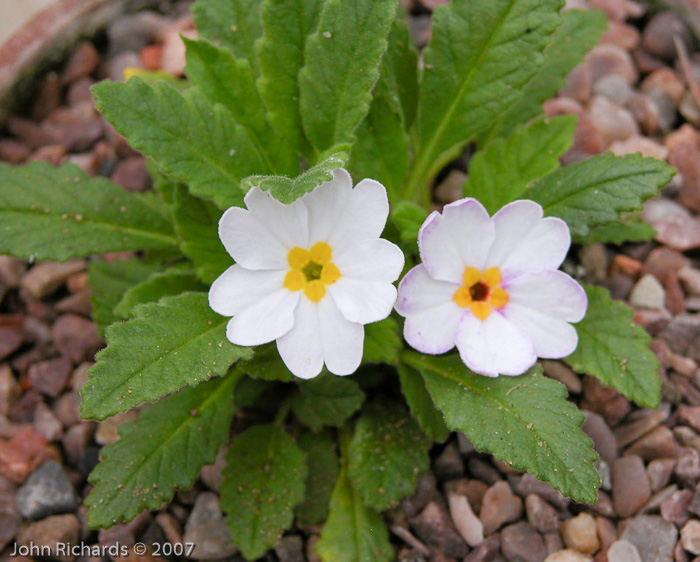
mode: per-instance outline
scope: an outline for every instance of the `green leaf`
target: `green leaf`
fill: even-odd
[[[575,325],[579,338],[578,346],[575,352],[564,360],[575,370],[597,377],[604,385],[615,388],[628,398],[637,402],[640,406],[652,408],[659,407],[661,384],[659,376],[659,364],[655,354],[649,348],[651,338],[643,328],[633,322],[634,311],[622,302],[612,300],[607,290],[599,287],[585,286],[589,301],[587,313],[584,319]]]
[[[365,505],[348,477],[346,464],[341,467],[340,474],[332,494],[329,507],[329,516],[322,529],[319,541],[316,543],[315,550],[324,562],[388,562],[394,559],[396,553],[389,540],[388,532],[381,515]]]
[[[273,197],[285,204],[289,204],[306,194],[310,192],[321,184],[332,179],[334,170],[345,165],[347,154],[340,152],[332,154],[296,178],[289,178],[281,176],[252,176],[244,179],[242,184],[245,190],[257,187],[264,191],[269,191]]]
[[[544,62],[543,51],[561,20],[558,12],[563,4],[562,0],[455,0],[434,10],[431,41],[424,52],[424,67],[418,111],[413,135],[416,157],[408,198],[413,197],[451,159],[456,156],[466,142],[490,125],[493,119],[518,100],[523,88],[535,75]]]
[[[399,100],[404,126],[407,131],[414,121],[418,104],[419,87],[418,76],[418,58],[413,41],[404,13],[398,15],[392,25],[388,41],[388,47],[382,62],[383,67],[382,72],[387,69],[386,75],[391,77]]]
[[[574,239],[585,237],[592,227],[606,225],[620,220],[620,213],[641,209],[642,202],[658,193],[671,179],[675,172],[672,168],[663,162],[652,158],[645,158],[638,154],[619,156],[606,153],[559,169],[537,181],[524,195],[543,206],[546,215],[557,216],[566,221]]]
[[[92,306],[92,318],[97,323],[102,335],[106,327],[115,322],[122,321],[123,317],[115,312],[115,308],[126,291],[143,281],[162,267],[154,264],[144,264],[141,260],[135,259],[117,260],[112,262],[96,261],[91,262],[89,266],[89,283],[91,291],[90,299]]]
[[[318,433],[305,433],[299,439],[299,446],[306,453],[308,472],[306,480],[306,495],[304,501],[297,506],[296,513],[300,525],[318,525],[328,517],[328,505],[339,471],[339,464],[336,449],[336,443],[329,430]]]
[[[581,239],[581,243],[588,245],[598,242],[609,243],[620,245],[626,242],[644,242],[652,240],[657,234],[650,224],[642,221],[640,212],[634,212],[630,213],[621,213],[619,222],[613,222],[600,226],[592,228],[587,235]]]
[[[135,148],[152,157],[163,171],[174,179],[188,184],[193,194],[213,199],[221,208],[242,204],[244,194],[239,185],[241,178],[252,174],[270,172],[260,158],[246,129],[235,121],[229,112],[222,105],[213,105],[194,87],[183,94],[162,83],[149,86],[136,77],[127,83],[101,82],[92,88],[98,109],[130,143]]]
[[[321,153],[337,147],[352,144],[354,139],[353,132],[369,109],[372,89],[378,79],[380,62],[387,47],[387,36],[396,12],[396,0],[325,0],[320,16],[317,31],[308,38],[305,51],[305,65],[299,73],[300,100],[302,121],[311,144]]]
[[[145,509],[156,510],[171,501],[177,489],[188,489],[195,483],[202,467],[215,461],[218,450],[228,439],[229,426],[234,412],[232,397],[233,390],[240,376],[232,374],[192,388],[186,388],[156,404],[144,408],[137,420],[122,425],[119,429],[121,437],[117,442],[102,449],[100,453],[103,460],[90,475],[89,480],[94,486],[85,502],[89,509],[87,519],[91,527],[109,528],[123,519],[129,521]]]
[[[507,204],[519,198],[531,182],[540,178],[559,168],[559,157],[567,151],[571,145],[577,120],[576,116],[565,116],[552,119],[544,118],[539,119],[527,126],[518,126],[507,139],[497,138],[492,140],[471,159],[469,169],[469,176],[464,185],[464,196],[473,197],[482,203],[491,215]]]
[[[261,71],[261,75],[257,83],[259,91],[267,107],[269,121],[283,137],[299,152],[308,153],[308,142],[305,138],[300,114],[298,73],[304,64],[304,55],[307,36],[316,29],[323,0],[262,0],[261,9],[263,36],[256,44]]]
[[[0,253],[31,259],[64,261],[74,257],[83,257],[93,254],[128,250],[173,248],[176,243],[171,226],[166,219],[132,194],[101,178],[90,178],[75,165],[68,163],[56,168],[47,163],[36,162],[23,167],[15,167],[0,162]]]
[[[288,382],[295,380],[295,378],[281,359],[274,343],[269,343],[255,348],[253,359],[247,362],[244,368],[246,373],[251,377],[262,380]]]
[[[194,262],[197,269],[197,274],[203,282],[210,284],[233,264],[233,260],[226,251],[219,238],[218,231],[218,224],[222,214],[218,207],[209,201],[191,195],[184,186],[180,185],[176,189],[174,197],[174,213],[175,229],[180,240],[180,246],[183,253]]]
[[[403,354],[403,361],[420,372],[435,403],[443,413],[448,427],[453,430],[463,431],[480,451],[488,452],[517,469],[530,472],[538,479],[546,481],[564,494],[579,502],[595,503],[600,479],[593,463],[597,456],[590,440],[581,430],[583,415],[574,405],[566,400],[567,392],[564,386],[533,371],[517,377],[500,376],[495,378],[484,377],[470,372],[457,355],[425,356],[410,351]]]
[[[134,319],[114,325],[107,330],[107,348],[98,354],[96,363],[89,372],[89,380],[81,389],[82,400],[81,415],[85,418],[101,420],[143,402],[156,400],[187,385],[194,386],[210,378],[224,375],[236,360],[250,358],[251,350],[231,344],[225,337],[227,319],[216,314],[209,307],[206,293],[186,293],[176,297],[167,297],[157,302],[136,307]]]
[[[161,70],[152,71],[140,68],[133,67],[129,67],[124,70],[124,82],[135,76],[138,77],[151,86],[157,82],[163,82],[180,91],[183,91],[191,87],[190,82],[186,80],[177,78],[167,71]]]
[[[403,347],[402,341],[399,332],[399,327],[397,321],[393,318],[389,317],[381,321],[365,325],[365,333],[363,357],[363,362],[368,363],[384,363],[393,364],[397,362],[399,353]]]
[[[430,463],[428,451],[432,443],[421,430],[415,420],[407,414],[404,408],[394,402],[382,403],[375,401],[365,408],[356,426],[354,434],[349,446],[348,474],[364,501],[365,505],[378,511],[382,511],[396,504],[404,497],[413,493],[419,475],[428,470]]]
[[[258,66],[255,43],[262,33],[262,24],[260,16],[261,0],[197,0],[193,7],[192,12],[199,36],[215,44],[220,45],[230,50],[235,57],[247,59],[258,75]]]
[[[296,176],[299,170],[299,162],[293,148],[288,145],[270,125],[267,120],[265,106],[256,88],[255,79],[249,61],[245,59],[236,59],[229,51],[202,40],[197,41],[185,39],[187,62],[185,71],[196,87],[200,88],[212,103],[218,103],[226,107],[237,122],[245,127],[259,159],[272,172]]]
[[[202,292],[207,290],[206,286],[199,281],[192,271],[175,268],[171,268],[164,271],[155,273],[134,287],[124,287],[118,295],[117,305],[113,309],[115,313],[123,318],[128,318],[133,314],[134,308],[138,305],[157,301],[162,297],[179,295],[186,292]]]
[[[399,232],[400,236],[401,245],[417,256],[419,252],[417,242],[420,228],[427,218],[428,214],[424,208],[414,203],[407,201],[401,201],[391,209],[391,220],[396,226]]]
[[[402,392],[409,406],[411,413],[425,433],[438,442],[444,442],[450,434],[442,415],[436,407],[427,389],[422,376],[414,369],[403,364],[399,364],[398,369]]]
[[[311,380],[298,382],[299,390],[293,401],[294,412],[299,420],[314,431],[318,431],[324,426],[340,426],[361,407],[365,394],[352,379],[332,375],[326,373]]]
[[[307,471],[305,455],[288,434],[278,427],[258,425],[251,428],[236,437],[226,456],[227,465],[223,472],[223,480],[220,486],[221,506],[227,513],[227,520],[230,526],[233,540],[247,559],[257,559],[273,546],[281,533],[291,525],[294,507],[303,500]]]
[[[595,10],[570,10],[563,13],[563,23],[558,27],[544,51],[544,60],[533,79],[525,86],[518,101],[505,111],[493,125],[489,133],[490,138],[497,136],[506,136],[519,124],[524,123],[542,113],[542,103],[550,98],[566,85],[566,77],[572,69],[582,61],[586,53],[596,45],[607,28],[607,17],[603,12]]]

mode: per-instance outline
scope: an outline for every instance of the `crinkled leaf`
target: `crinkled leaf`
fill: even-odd
[[[262,24],[260,16],[261,0],[197,0],[193,7],[192,12],[199,36],[214,43],[229,49],[235,57],[247,59],[257,74],[258,66],[255,43],[262,33]]]
[[[209,201],[191,195],[184,186],[179,185],[176,189],[174,197],[174,209],[173,213],[176,231],[179,238],[182,252],[193,261],[197,269],[197,275],[206,283],[211,283],[217,278],[229,267],[233,265],[233,260],[226,251],[218,236],[218,224],[222,214],[218,207]]]
[[[301,115],[308,139],[321,154],[334,148],[352,144],[354,138],[353,132],[369,109],[372,89],[378,79],[380,62],[387,47],[387,36],[396,12],[396,0],[325,0],[320,15],[318,29],[307,39],[305,53],[305,65],[299,73]]]
[[[272,172],[296,176],[299,168],[298,159],[293,148],[283,140],[267,121],[265,105],[257,90],[253,73],[249,61],[245,59],[236,59],[227,49],[215,46],[203,40],[194,41],[185,39],[187,58],[187,65],[185,71],[194,84],[214,103],[218,103],[227,108],[236,121],[246,128],[258,158]]]
[[[90,178],[75,165],[68,163],[56,168],[47,163],[36,162],[23,167],[14,167],[0,162],[0,253],[31,259],[64,261],[73,257],[83,257],[93,254],[129,250],[173,248],[176,243],[172,227],[165,218],[132,194],[101,178]]]
[[[404,408],[394,402],[382,403],[375,401],[364,409],[355,429],[349,448],[348,474],[354,485],[362,497],[365,505],[378,511],[382,511],[394,505],[404,497],[413,493],[419,475],[428,470],[430,463],[428,451],[432,443],[422,431],[414,419],[408,415]]]
[[[305,433],[299,439],[299,446],[306,453],[308,472],[306,480],[306,494],[303,502],[296,507],[296,514],[299,524],[304,525],[318,525],[328,517],[328,505],[339,471],[339,460],[336,451],[336,443],[329,430],[318,433]]]
[[[247,190],[253,187],[257,187],[264,191],[269,191],[274,198],[286,204],[290,204],[323,183],[332,179],[334,170],[345,165],[347,154],[341,152],[332,154],[296,178],[289,178],[282,176],[252,176],[244,179],[242,186]]]
[[[206,286],[200,281],[192,271],[178,268],[171,268],[165,271],[154,273],[137,285],[123,288],[118,295],[117,304],[114,308],[114,312],[123,318],[128,318],[133,314],[134,308],[138,305],[157,301],[162,297],[179,295],[186,292],[202,292],[207,290]]]
[[[81,389],[82,400],[81,417],[100,420],[144,402],[156,400],[187,385],[194,386],[212,377],[224,375],[236,360],[251,358],[250,349],[233,345],[226,339],[225,332],[227,319],[216,314],[209,308],[207,295],[202,293],[186,293],[176,297],[167,297],[158,302],[141,305],[135,309],[135,319],[114,325],[106,330],[108,347],[97,355],[95,364],[89,372],[89,379]]]
[[[123,73],[123,77],[124,81],[128,81],[131,77],[138,77],[151,86],[157,82],[163,82],[180,91],[183,91],[191,87],[191,83],[189,81],[177,78],[167,71],[161,70],[154,71],[133,67],[127,67]]]
[[[550,98],[566,84],[566,77],[572,69],[582,61],[586,53],[596,45],[607,28],[607,18],[604,13],[596,10],[569,10],[563,14],[563,23],[556,29],[544,51],[544,60],[536,75],[524,88],[518,101],[505,111],[493,125],[489,133],[490,137],[508,135],[518,124],[525,123],[542,112],[542,103]]]
[[[389,317],[381,321],[366,325],[363,355],[363,361],[366,363],[396,363],[399,353],[403,347],[401,339],[399,335],[399,329],[397,321],[393,318]]]
[[[649,224],[642,221],[640,212],[634,212],[630,213],[621,213],[619,222],[613,222],[590,229],[589,234],[580,240],[582,244],[589,245],[596,242],[610,243],[619,245],[625,242],[644,242],[652,240],[657,234],[653,227]]]
[[[245,366],[245,372],[251,377],[263,380],[287,382],[294,380],[295,378],[281,359],[274,343],[271,343],[255,348],[253,359],[247,362]]]
[[[418,104],[419,87],[418,76],[418,57],[414,43],[410,33],[405,14],[400,13],[393,23],[388,40],[388,47],[382,62],[383,66],[388,66],[386,75],[391,76],[397,93],[405,128],[408,130],[414,121]],[[402,11],[400,5],[398,11]]]
[[[391,209],[391,221],[397,228],[399,232],[401,245],[415,255],[418,256],[418,248],[417,241],[420,228],[427,218],[428,214],[423,207],[408,201],[401,201]]]
[[[524,195],[542,205],[546,215],[557,216],[566,221],[574,239],[585,237],[591,228],[619,221],[621,213],[641,209],[642,202],[658,193],[671,179],[675,172],[671,167],[659,160],[643,157],[639,154],[619,156],[606,153],[559,169],[536,182]]]
[[[258,87],[267,107],[269,121],[276,129],[297,151],[307,153],[308,142],[305,138],[300,115],[298,74],[304,63],[304,56],[307,37],[316,29],[323,0],[263,0],[261,8],[263,35],[256,45],[261,71]]]
[[[558,13],[563,4],[563,0],[453,0],[449,5],[437,7],[433,15],[432,38],[424,53],[424,67],[418,111],[413,136],[416,155],[416,161],[411,179],[412,193],[423,187],[452,158],[459,152],[466,142],[490,125],[494,118],[518,100],[523,88],[536,74],[544,62],[543,51],[552,34],[562,21]]]
[[[210,381],[195,388],[185,388],[156,404],[144,408],[137,420],[122,425],[119,430],[121,439],[101,450],[102,461],[90,475],[89,480],[94,486],[85,502],[88,507],[88,522],[91,527],[109,528],[123,519],[129,521],[145,509],[156,510],[171,500],[177,489],[188,489],[194,484],[203,466],[214,462],[218,451],[228,438],[229,427],[234,411],[232,396],[233,390],[240,376],[232,373],[228,376]]]
[[[288,434],[278,427],[258,425],[251,428],[236,437],[226,456],[227,465],[223,472],[223,480],[220,486],[221,506],[226,512],[233,540],[247,559],[257,559],[273,546],[281,533],[292,524],[294,506],[303,501],[307,469],[305,455]]]
[[[519,198],[531,182],[540,178],[559,168],[559,157],[566,152],[571,145],[577,118],[573,116],[565,116],[552,119],[544,118],[539,119],[527,126],[518,126],[508,138],[494,138],[474,155],[469,164],[469,176],[464,185],[464,196],[473,197],[482,203],[491,215],[507,204]]]
[[[92,87],[98,109],[130,143],[135,148],[152,157],[163,171],[174,179],[188,184],[193,194],[213,199],[221,208],[242,204],[244,192],[238,187],[242,178],[252,174],[270,172],[256,151],[248,131],[235,121],[230,112],[220,105],[213,105],[194,87],[183,94],[160,82],[149,86],[136,77],[126,83],[102,82]]]
[[[458,355],[427,356],[407,351],[402,357],[407,364],[420,372],[435,403],[444,415],[447,426],[453,430],[463,431],[480,451],[488,452],[517,469],[530,472],[537,478],[548,482],[555,488],[578,502],[595,503],[600,479],[593,463],[597,457],[590,440],[581,430],[583,415],[574,405],[566,400],[567,392],[564,386],[533,371],[517,377],[502,376],[491,378],[471,373],[461,361]]]
[[[151,264],[144,264],[141,260],[135,259],[117,260],[111,262],[99,261],[92,261],[89,266],[89,283],[91,291],[90,299],[92,307],[92,318],[97,323],[101,333],[112,323],[123,320],[123,317],[115,312],[115,308],[122,298],[125,292],[146,279],[155,272],[161,269],[161,265]]]
[[[360,408],[365,397],[364,393],[353,379],[335,376],[326,373],[311,380],[298,382],[299,392],[293,401],[293,409],[298,419],[314,431],[318,431],[324,426],[340,426]]]
[[[578,346],[575,352],[564,360],[576,371],[597,377],[604,385],[615,388],[628,398],[644,407],[655,408],[659,405],[661,385],[659,374],[659,364],[655,354],[649,348],[651,338],[642,327],[634,323],[633,318],[634,311],[622,302],[612,300],[607,290],[599,287],[585,286],[589,301],[587,313],[584,319],[575,325],[579,338]]]
[[[445,424],[443,416],[437,408],[427,389],[422,376],[414,369],[401,363],[398,368],[402,392],[409,406],[411,413],[425,433],[438,442],[444,442],[449,435],[449,430]]]

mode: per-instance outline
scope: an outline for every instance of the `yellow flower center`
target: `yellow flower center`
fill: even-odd
[[[491,313],[492,309],[500,309],[508,303],[509,298],[508,294],[501,286],[501,273],[498,267],[487,268],[483,273],[474,267],[466,267],[463,274],[463,284],[453,295],[454,303],[463,308],[470,307],[472,314],[481,320],[485,320]]]
[[[332,247],[324,242],[319,242],[309,249],[294,247],[288,254],[288,262],[290,269],[285,277],[284,286],[291,291],[304,291],[305,296],[312,302],[320,302],[326,294],[326,286],[334,283],[342,276],[339,270],[332,260]]]

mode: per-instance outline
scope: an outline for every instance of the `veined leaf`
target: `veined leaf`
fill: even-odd
[[[559,169],[536,182],[524,195],[542,205],[546,215],[557,216],[566,221],[574,239],[585,237],[593,227],[609,224],[620,220],[620,213],[641,209],[643,201],[657,194],[671,179],[675,172],[672,168],[663,162],[652,158],[645,158],[638,154],[618,156],[607,153]]]
[[[445,422],[443,416],[437,409],[426,387],[425,382],[420,373],[404,364],[399,364],[398,369],[402,392],[409,406],[411,413],[423,430],[436,441],[444,442],[450,434]]]
[[[306,453],[308,472],[306,480],[306,493],[304,501],[296,507],[296,514],[300,525],[318,525],[328,517],[328,505],[339,471],[339,460],[336,451],[336,443],[329,430],[318,433],[305,433],[299,439],[299,446]]]
[[[421,430],[415,420],[407,414],[404,408],[393,402],[386,404],[375,401],[363,409],[348,450],[349,454],[348,474],[354,485],[361,495],[365,505],[378,511],[382,511],[394,505],[404,497],[413,493],[419,475],[428,470],[430,463],[428,451],[432,443]]]
[[[407,201],[401,201],[393,207],[390,214],[392,223],[396,226],[399,232],[401,245],[412,253],[417,256],[419,252],[417,243],[418,235],[420,228],[427,218],[428,214],[424,208],[414,203]]]
[[[561,20],[558,12],[564,2],[559,0],[453,0],[449,5],[439,7],[434,11],[431,41],[424,52],[425,70],[422,78],[420,99],[413,137],[416,159],[410,182],[409,198],[422,188],[449,160],[457,155],[466,142],[488,126],[495,117],[517,101],[522,89],[535,75],[544,62],[543,51]]]
[[[134,308],[138,305],[158,301],[161,297],[176,296],[186,292],[202,292],[207,290],[206,286],[198,279],[192,271],[178,268],[171,268],[166,270],[154,273],[134,286],[125,287],[118,295],[117,305],[113,309],[115,313],[123,318],[128,318],[133,314]]]
[[[267,107],[269,121],[283,137],[299,152],[308,154],[308,142],[305,137],[302,125],[300,110],[298,74],[304,63],[304,56],[307,37],[316,29],[323,0],[262,0],[261,9],[263,36],[255,43],[262,72],[257,84]]]
[[[387,65],[391,71],[386,73],[393,78],[400,105],[405,129],[409,130],[415,118],[418,104],[419,87],[418,74],[418,57],[414,43],[410,33],[405,14],[399,13],[393,22],[388,39],[388,47],[383,60],[383,65]],[[400,5],[398,10],[402,12]]]
[[[156,400],[187,385],[194,386],[212,377],[224,375],[236,360],[251,358],[251,350],[231,344],[225,337],[227,319],[216,314],[209,307],[206,293],[186,293],[180,296],[165,298],[156,303],[143,304],[135,310],[135,318],[126,322],[114,325],[106,331],[108,347],[97,355],[97,361],[89,373],[89,380],[81,389],[82,400],[81,415],[86,418],[101,420],[143,402]]]
[[[127,250],[172,248],[176,243],[172,227],[165,218],[136,197],[102,178],[90,178],[76,166],[69,163],[57,168],[46,163],[36,162],[24,167],[14,167],[0,162],[0,253],[26,258],[63,261],[75,257],[83,257],[93,254]]]
[[[160,82],[150,87],[136,77],[126,83],[101,82],[92,88],[98,108],[120,133],[127,137],[133,147],[152,157],[163,171],[174,179],[188,184],[193,194],[213,199],[221,208],[242,204],[244,192],[238,187],[242,178],[251,174],[270,172],[260,158],[246,129],[235,121],[229,112],[221,105],[213,105],[194,87],[183,94]]]
[[[352,379],[325,374],[307,381],[298,381],[299,392],[293,401],[293,409],[298,419],[314,431],[318,431],[325,426],[340,426],[361,407],[365,394]]]
[[[449,429],[465,432],[478,450],[488,452],[519,470],[525,470],[577,501],[590,503],[595,502],[600,479],[593,463],[597,456],[590,440],[580,429],[584,417],[574,405],[566,400],[567,392],[564,386],[535,372],[527,373],[518,377],[503,376],[491,378],[471,373],[457,355],[437,356],[420,355],[414,352],[405,352],[402,358],[405,363],[420,372],[435,403],[442,411]]]
[[[257,75],[259,71],[257,57],[254,45],[256,40],[262,35],[262,24],[260,16],[261,0],[197,0],[192,9],[194,20],[200,37],[229,49],[235,57],[247,59]]]
[[[482,203],[491,215],[507,204],[519,198],[531,182],[540,178],[559,168],[559,157],[566,152],[571,145],[577,119],[575,116],[565,116],[552,119],[540,118],[528,126],[518,126],[508,138],[494,138],[473,156],[470,162],[468,179],[464,185],[464,196],[473,197]]]
[[[403,347],[399,331],[398,322],[393,318],[389,317],[381,321],[365,325],[365,335],[363,357],[363,362],[368,363],[385,363],[392,364],[397,362],[399,353]]]
[[[187,58],[186,72],[194,84],[214,103],[219,103],[228,109],[238,123],[246,128],[260,160],[271,172],[289,175],[298,175],[299,163],[295,152],[268,123],[264,104],[256,88],[255,79],[249,60],[237,59],[227,50],[202,40],[196,41],[185,39]]]
[[[123,519],[129,521],[145,509],[156,510],[171,500],[177,489],[187,489],[194,484],[203,466],[214,462],[218,451],[228,438],[228,432],[234,409],[232,392],[241,375],[235,372],[225,377],[213,380],[194,388],[186,388],[156,404],[144,408],[137,420],[122,425],[119,430],[121,437],[117,442],[101,450],[102,461],[90,475],[89,480],[94,486],[86,500],[88,508],[88,522],[91,527],[109,528]]]
[[[308,139],[320,154],[353,143],[353,131],[368,112],[372,89],[377,81],[381,59],[387,47],[387,36],[396,12],[396,0],[325,0],[320,16],[318,30],[307,39],[305,53],[305,65],[299,73],[301,115]]]
[[[649,348],[651,339],[644,329],[633,322],[633,310],[623,303],[612,300],[607,290],[599,287],[585,286],[589,301],[587,313],[584,319],[575,325],[579,338],[578,346],[575,352],[564,360],[576,371],[597,377],[604,385],[615,388],[628,398],[644,407],[657,408],[660,400],[661,382],[659,376],[659,364],[655,355]]]
[[[581,243],[588,245],[597,242],[609,243],[620,245],[626,242],[644,242],[652,240],[657,234],[653,227],[649,224],[642,221],[640,212],[634,212],[630,213],[621,213],[619,222],[613,222],[590,229],[588,235],[581,239]]]
[[[292,523],[294,507],[303,500],[307,469],[305,455],[288,434],[278,427],[257,425],[236,437],[226,456],[227,465],[223,472],[223,480],[220,486],[221,506],[227,513],[227,520],[230,526],[233,540],[247,559],[257,559],[273,546],[280,535]]]

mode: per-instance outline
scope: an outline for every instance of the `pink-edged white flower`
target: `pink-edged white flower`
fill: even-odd
[[[410,270],[400,283],[396,310],[405,318],[404,337],[411,346],[424,353],[437,354],[446,352],[456,346],[463,361],[474,372],[488,376],[523,374],[538,358],[561,358],[573,353],[578,342],[576,330],[570,323],[580,321],[585,315],[587,300],[584,290],[573,278],[558,270],[566,255],[571,241],[568,227],[561,219],[551,217],[543,218],[543,210],[537,203],[525,200],[512,202],[501,209],[492,218],[478,200],[466,198],[445,206],[443,213],[433,212],[420,228],[418,242],[422,263]]]
[[[363,355],[364,325],[387,318],[395,304],[397,292],[392,283],[398,278],[404,263],[403,253],[396,245],[379,238],[388,217],[389,207],[386,190],[380,183],[366,178],[353,188],[349,173],[342,168],[335,170],[333,178],[289,205],[282,204],[266,192],[254,187],[244,196],[247,209],[232,207],[224,213],[219,224],[219,235],[227,251],[236,262],[213,283],[209,293],[210,307],[219,314],[232,317],[227,326],[227,338],[234,344],[250,346],[276,341],[281,358],[292,373],[300,378],[311,378],[321,373],[324,363],[330,372],[339,375],[349,375],[359,367]]]

